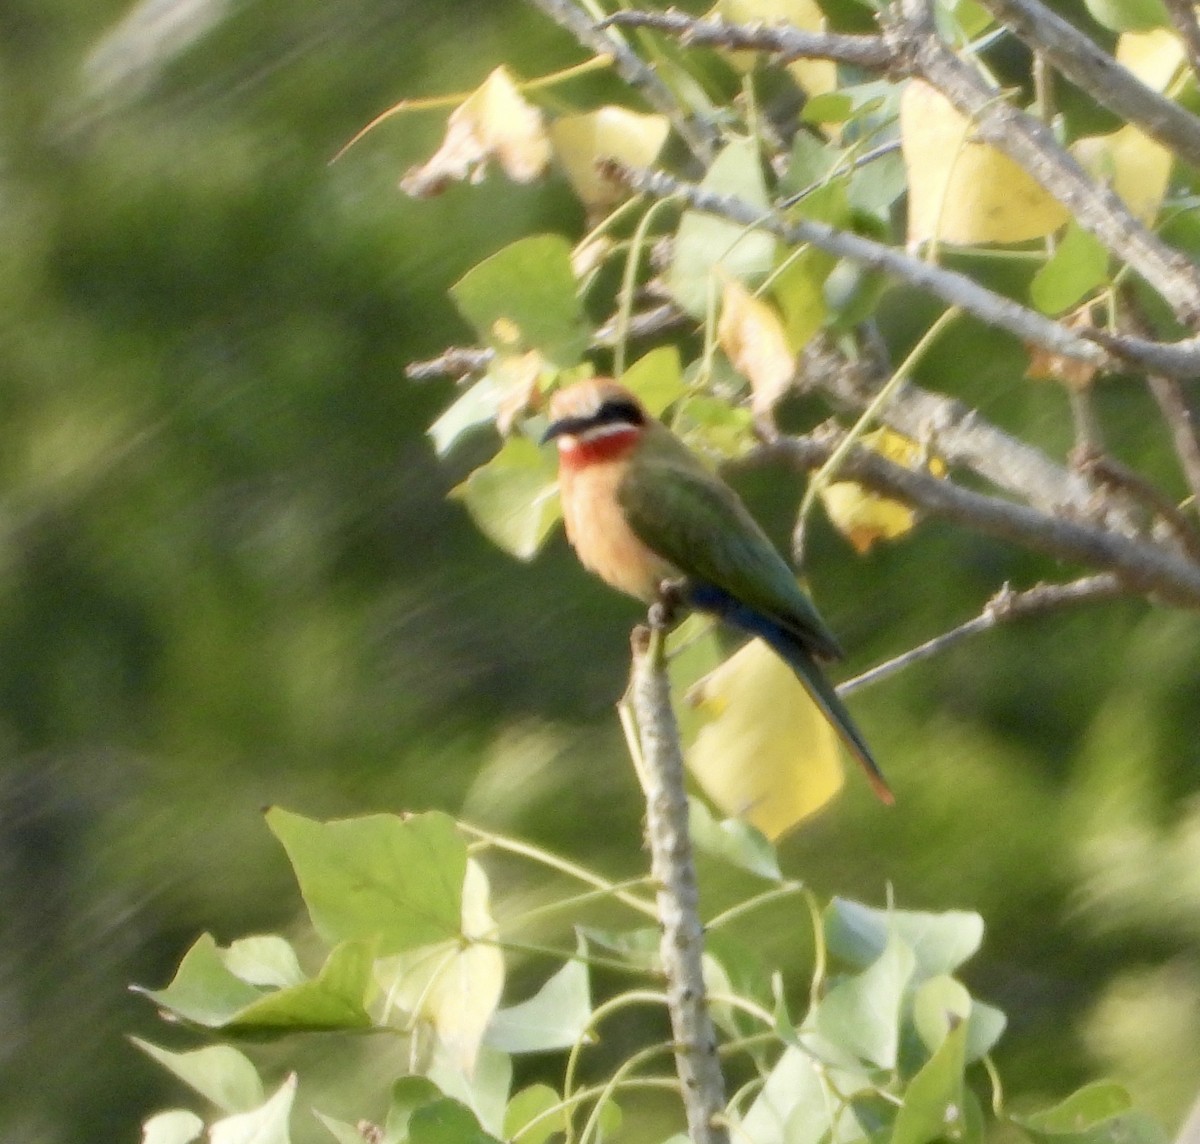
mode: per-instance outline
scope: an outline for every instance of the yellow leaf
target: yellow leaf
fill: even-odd
[[[789,668],[760,640],[752,640],[697,684],[689,695],[704,722],[686,755],[689,768],[722,813],[744,819],[773,841],[827,804],[844,782],[836,734]]]
[[[814,0],[719,0],[713,12],[726,20],[739,23],[785,24],[803,31],[823,32],[827,29],[823,11]],[[800,87],[810,96],[822,94],[835,90],[837,86],[837,65],[831,60],[808,59],[795,61],[786,68]],[[730,52],[729,56],[735,67],[749,71],[755,65],[757,52]]]
[[[866,553],[876,541],[896,539],[910,531],[915,526],[916,516],[914,510],[904,503],[876,493],[853,481],[838,481],[825,486],[819,493],[831,522],[851,543],[860,554]],[[896,463],[912,469],[923,468],[939,477],[945,474],[945,464],[936,458],[928,458],[922,448],[914,441],[889,429],[884,428],[865,435],[859,443]]]
[[[1179,36],[1173,31],[1162,27],[1146,32],[1126,32],[1118,38],[1115,54],[1116,60],[1144,84],[1157,92],[1165,92],[1177,74],[1185,58],[1185,50]]]
[[[550,157],[550,143],[540,111],[524,99],[506,69],[499,67],[450,115],[445,136],[439,149],[425,164],[412,168],[401,181],[401,189],[413,197],[431,197],[444,191],[449,184],[467,179],[475,184],[484,178],[489,161],[495,160],[512,180],[524,183],[533,181],[544,172]]]
[[[953,244],[1018,242],[1047,235],[1069,221],[1069,211],[1042,188],[1018,164],[990,145],[973,141],[973,126],[938,92],[924,81],[913,79],[906,86],[900,101],[901,140],[908,181],[908,239],[912,244],[932,240]]]
[[[727,279],[724,286],[721,315],[718,327],[719,343],[736,370],[751,382],[753,412],[759,416],[769,413],[786,391],[795,373],[795,358],[789,346],[781,319],[771,305],[755,297],[735,279]]]
[[[1169,185],[1173,162],[1172,152],[1133,125],[1126,125],[1110,135],[1082,137],[1072,145],[1071,152],[1082,165],[1098,179],[1107,182],[1135,216],[1149,225],[1154,222]]]
[[[443,1053],[468,1075],[472,1075],[487,1026],[498,1006],[504,983],[504,957],[496,945],[497,927],[490,914],[488,881],[480,865],[469,859],[463,886],[462,940],[423,948],[379,963],[387,968],[389,1004],[398,1007],[417,1026],[432,1031]]]
[[[590,208],[611,205],[627,195],[625,190],[598,174],[597,161],[604,159],[614,159],[625,165],[639,167],[650,166],[659,154],[669,132],[669,121],[662,115],[636,113],[620,106],[606,106],[592,112],[562,117],[551,125],[550,132],[556,154],[568,178],[582,202]]]

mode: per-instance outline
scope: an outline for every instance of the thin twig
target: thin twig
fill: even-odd
[[[713,1026],[708,1013],[702,967],[703,929],[700,921],[698,891],[688,831],[688,812],[680,737],[671,701],[664,651],[665,634],[661,627],[636,629],[633,638],[633,664],[628,699],[637,720],[642,764],[638,774],[645,786],[647,809],[647,837],[651,852],[651,871],[658,885],[658,908],[662,934],[660,946],[677,1061],[691,1144],[728,1144],[728,1132],[719,1121],[725,1109],[725,1090]]]
[[[1032,49],[1044,55],[1060,72],[1099,103],[1127,122],[1136,124],[1192,165],[1200,164],[1200,121],[1180,105],[1149,88],[1072,24],[1036,0],[980,0],[999,22],[1009,28]],[[1174,0],[1181,10],[1187,10],[1193,30],[1197,25],[1190,0]]]
[[[825,58],[871,70],[886,70],[892,59],[892,50],[881,36],[808,32],[783,24],[738,24],[715,17],[692,17],[678,11],[656,12],[636,10],[625,10],[613,14],[603,22],[604,27],[613,25],[653,29],[676,36],[683,46],[702,46],[767,52],[785,62],[805,58]]]
[[[1152,374],[1147,377],[1147,384],[1166,421],[1180,465],[1191,493],[1193,509],[1200,507],[1200,446],[1194,414],[1189,404],[1182,385],[1178,380]]]
[[[435,358],[410,363],[405,369],[405,374],[408,379],[416,381],[425,381],[446,378],[462,381],[474,374],[483,373],[495,358],[495,351],[489,348],[451,346]]]
[[[966,639],[1005,622],[1043,614],[1067,606],[1117,598],[1127,593],[1119,579],[1111,573],[1104,573],[1061,584],[1042,583],[1019,593],[1006,584],[988,602],[979,615],[955,628],[840,684],[837,688],[839,695],[845,696],[880,682],[917,662],[942,653]]]

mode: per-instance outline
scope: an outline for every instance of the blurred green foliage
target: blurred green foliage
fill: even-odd
[[[616,879],[641,869],[640,812],[610,708],[625,683],[625,633],[637,610],[583,577],[558,544],[527,568],[494,551],[444,493],[471,468],[470,444],[438,466],[423,430],[449,399],[448,386],[405,384],[403,364],[471,336],[454,316],[445,289],[486,254],[537,229],[579,234],[582,222],[563,186],[454,188],[439,200],[413,205],[394,190],[399,174],[437,145],[440,116],[409,116],[381,128],[331,168],[327,160],[365,121],[400,97],[469,89],[498,61],[530,76],[578,59],[571,41],[519,3],[210,3],[213,26],[173,54],[140,53],[123,4],[11,0],[0,9],[0,374],[0,1070],[0,1136],[12,1140],[135,1139],[138,1121],[178,1090],[121,1038],[159,1028],[128,983],[161,983],[201,931],[230,937],[286,924],[296,906],[284,860],[258,813],[275,802],[317,815],[438,807],[584,855]],[[1200,880],[1197,876],[1200,638],[1194,619],[1130,602],[997,631],[856,698],[853,705],[899,792],[899,808],[886,814],[858,789],[784,846],[785,867],[817,888],[881,903],[889,883],[908,908],[974,908],[988,921],[988,942],[967,973],[971,988],[1011,1018],[999,1059],[1013,1089],[1058,1095],[1102,1068],[1130,1084],[1141,1105],[1173,1124],[1191,1099],[1200,1047]],[[813,592],[859,668],[969,617],[1002,579],[1023,585],[1058,571],[1044,561],[936,523],[863,559],[819,525],[808,543]],[[1050,448],[1070,441],[1065,397],[1021,380],[1022,362],[963,323],[924,362],[921,377]],[[1167,449],[1142,393],[1117,382],[1097,393],[1100,416],[1121,459],[1170,475]],[[774,473],[744,484],[757,510],[783,530],[798,491]],[[880,316],[892,344],[915,340],[930,314],[922,300],[893,296]]]

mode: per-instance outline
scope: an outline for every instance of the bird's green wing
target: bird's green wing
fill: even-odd
[[[841,653],[836,641],[789,567],[735,493],[720,478],[711,473],[666,430],[666,438],[659,437],[632,462],[617,491],[630,528],[642,542],[690,577],[718,588],[788,628],[820,658],[835,658]]]

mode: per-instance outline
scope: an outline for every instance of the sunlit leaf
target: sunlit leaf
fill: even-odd
[[[678,346],[669,345],[658,347],[641,357],[627,369],[621,379],[622,383],[634,393],[645,408],[652,416],[659,417],[672,404],[686,393]]]
[[[500,352],[514,354],[537,349],[552,366],[562,369],[578,364],[587,348],[590,336],[582,306],[578,299],[569,243],[559,235],[535,235],[515,241],[471,269],[451,289],[451,295],[462,316],[475,328],[479,338]]]
[[[256,1109],[225,1118],[213,1124],[209,1130],[210,1144],[290,1144],[289,1121],[296,1088],[296,1076],[292,1073],[272,1097]]]
[[[191,1051],[177,1052],[165,1049],[138,1038],[130,1038],[135,1045],[223,1112],[230,1113],[249,1111],[264,1103],[265,1095],[257,1070],[246,1056],[231,1046],[214,1045]]]
[[[903,1102],[895,1123],[891,1139],[893,1144],[927,1144],[934,1140],[963,1140],[967,1116],[964,1100],[964,1084],[966,1025],[960,1022],[946,1037],[937,1051],[912,1079],[904,1093]]]
[[[716,821],[704,803],[697,799],[689,799],[689,831],[693,842],[698,850],[769,880],[782,880],[777,854],[770,842],[760,831],[748,823],[735,819]]]
[[[907,945],[893,934],[880,956],[866,969],[857,975],[837,981],[820,1002],[816,1012],[816,1028],[836,1044],[885,1069],[892,1069],[897,1063],[900,1040],[900,1020],[907,990],[916,967],[916,959]]]
[[[551,455],[526,437],[513,437],[508,440],[492,460],[475,470],[450,492],[452,497],[462,500],[476,525],[493,543],[521,560],[533,559],[560,516],[556,472]]]
[[[1086,9],[1096,21],[1112,31],[1125,32],[1143,32],[1170,24],[1170,19],[1162,0],[1085,0]]]
[[[821,32],[825,30],[826,24],[823,12],[814,0],[717,0],[715,13],[730,22],[790,26],[804,31]],[[806,59],[789,63],[786,68],[801,88],[810,95],[818,95],[834,90],[837,84],[837,66],[832,60]],[[757,53],[747,52],[729,53],[737,65],[748,69],[753,66]]]
[[[1145,32],[1127,32],[1119,37],[1114,54],[1118,63],[1155,92],[1165,92],[1179,73],[1186,57],[1186,52],[1181,39],[1174,29],[1165,27]]]
[[[686,211],[683,216],[675,239],[672,262],[667,277],[668,289],[681,308],[694,318],[703,318],[720,293],[722,277],[751,283],[771,270],[777,241],[765,231],[744,227],[698,211]],[[768,202],[757,143],[750,138],[731,142],[716,158],[701,184],[704,189],[720,195],[733,195],[767,212]]]
[[[671,129],[667,117],[656,114],[640,114],[619,106],[605,106],[591,112],[561,117],[553,122],[550,132],[556,154],[578,196],[585,205],[592,208],[611,205],[627,195],[627,191],[598,172],[597,163],[603,159],[614,159],[626,166],[647,167],[653,164]]]
[[[189,1110],[177,1109],[161,1112],[144,1121],[142,1133],[142,1144],[189,1144],[200,1137],[204,1130],[204,1123],[199,1116]]]
[[[492,1047],[510,1053],[524,1053],[569,1048],[584,1037],[590,1022],[592,1010],[588,966],[583,960],[571,960],[550,977],[534,996],[523,1002],[495,1012],[486,1035],[487,1043]],[[586,952],[586,946],[581,944],[581,952]]]
[[[724,283],[718,328],[719,343],[736,370],[750,381],[753,408],[758,416],[769,414],[787,391],[795,373],[796,363],[779,316],[770,304],[754,296],[736,280],[730,279]]]
[[[276,988],[300,984],[306,979],[291,944],[278,934],[253,935],[234,941],[222,954],[226,967],[237,976],[253,985]]]
[[[893,931],[912,950],[916,958],[917,976],[922,979],[941,974],[951,974],[980,948],[984,930],[982,918],[978,914],[960,911],[948,911],[941,913],[878,909],[842,898],[834,898],[825,911],[825,939],[831,953],[852,964],[864,967],[875,961],[884,950]]]
[[[936,88],[915,78],[905,85],[900,106],[901,141],[908,175],[908,239],[912,244],[932,240],[953,244],[1010,243],[1048,235],[1069,220],[1070,213],[1011,158],[990,145],[972,140],[973,127]]]
[[[227,967],[212,936],[204,933],[192,946],[182,960],[170,984],[162,990],[135,989],[175,1015],[202,1025],[216,1027],[225,1023],[244,1007],[260,999],[262,991],[233,974]]]
[[[931,1054],[939,1048],[953,1028],[969,1019],[973,1004],[969,991],[959,981],[948,975],[938,975],[925,981],[918,987],[913,996],[912,1014],[914,1026],[927,1051]]]
[[[1133,1108],[1130,1094],[1122,1086],[1110,1081],[1098,1081],[1083,1087],[1052,1108],[1025,1116],[1014,1116],[1013,1120],[1038,1144],[1166,1144],[1168,1138],[1162,1127],[1146,1114]]]
[[[1127,125],[1110,134],[1080,138],[1071,147],[1071,152],[1080,163],[1100,181],[1108,183],[1136,217],[1149,225],[1155,220],[1167,191],[1174,162],[1174,155],[1170,150],[1133,125]]]
[[[772,841],[827,804],[842,786],[843,776],[835,733],[789,668],[760,641],[753,639],[696,686],[688,697],[708,719],[686,752],[687,764],[710,798],[725,814],[741,817]]]
[[[1048,314],[1058,314],[1073,306],[1091,292],[1106,282],[1108,274],[1108,252],[1100,241],[1072,221],[1053,255],[1036,273],[1030,285],[1030,297],[1039,310]]]
[[[389,1003],[425,1025],[437,1039],[437,1052],[444,1058],[452,1061],[465,1076],[472,1076],[483,1038],[500,1000],[504,979],[504,956],[496,944],[496,926],[490,912],[490,892],[486,876],[479,864],[469,859],[463,884],[461,938],[404,954],[378,967],[386,982]]]
[[[550,144],[540,111],[525,100],[505,68],[499,67],[450,115],[444,140],[436,153],[425,163],[411,169],[401,181],[401,188],[410,196],[422,198],[439,194],[452,183],[468,179],[474,184],[484,179],[489,161],[497,162],[509,178],[522,183],[532,182],[544,172],[550,157]]]
[[[552,1135],[563,1132],[567,1126],[567,1111],[562,1106],[562,1098],[553,1088],[545,1084],[533,1084],[515,1094],[510,1101],[505,1115],[504,1136],[508,1141],[519,1135],[521,1144],[543,1144]]]
[[[821,488],[820,497],[831,522],[851,543],[859,553],[866,553],[878,540],[893,540],[906,534],[914,527],[917,517],[914,509],[905,503],[877,493],[854,481],[835,481]],[[918,443],[888,428],[882,428],[863,435],[859,441],[860,445],[896,463],[915,470],[920,469],[940,477],[945,475],[946,467],[940,459],[929,456]]]
[[[824,288],[826,280],[837,263],[835,257],[817,249],[811,248],[789,258],[787,265],[777,274],[772,283],[771,292],[781,311],[788,345],[793,353],[799,353],[824,325],[828,312]]]
[[[352,941],[343,943],[333,949],[315,979],[269,993],[237,1012],[229,1023],[240,1029],[274,1029],[300,1031],[355,1029],[368,1027],[372,1023],[364,1007],[366,995],[371,982],[371,970],[374,954],[373,942]]]
[[[321,823],[274,807],[267,814],[268,825],[287,850],[313,924],[330,945],[349,940],[377,941],[380,956],[459,936],[461,924],[462,887],[466,869],[466,847],[451,817],[436,811],[404,818],[386,814]]]

